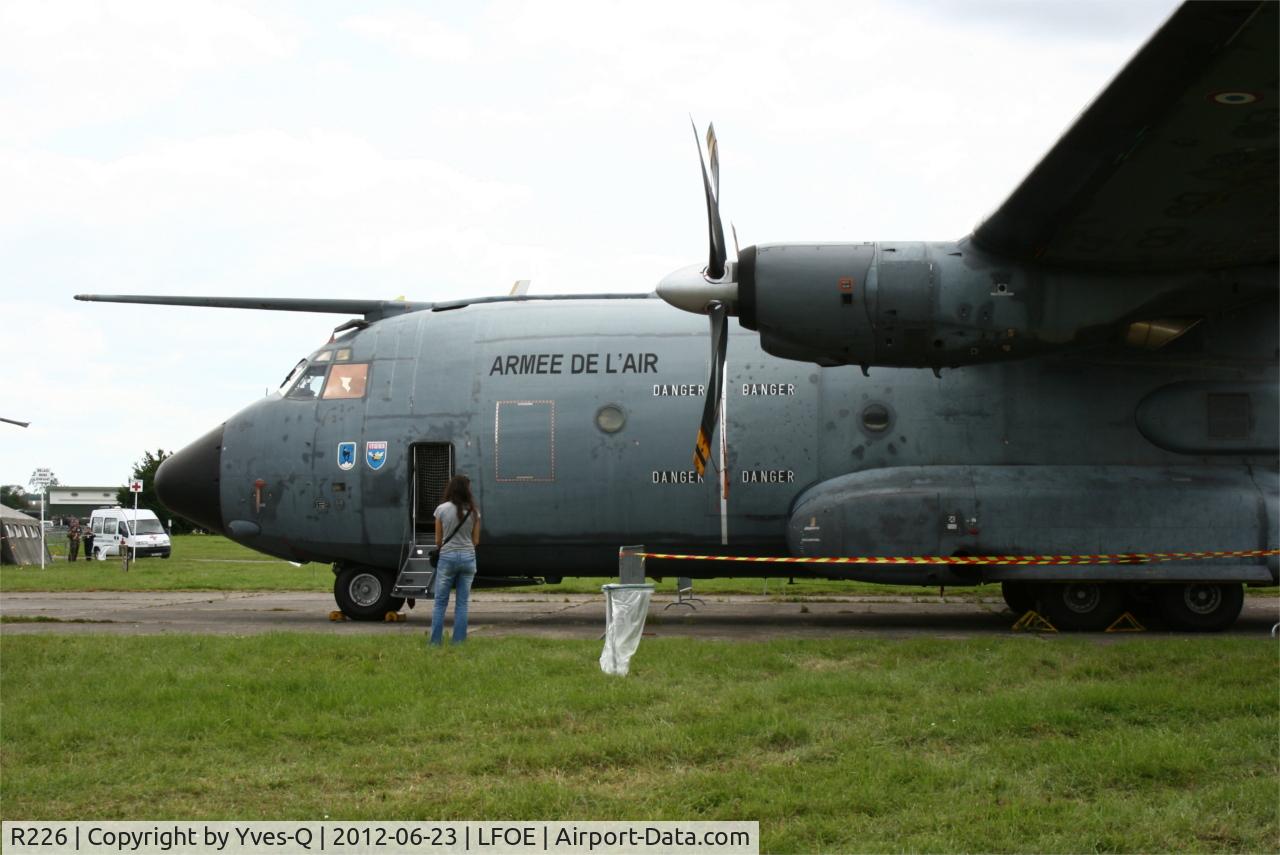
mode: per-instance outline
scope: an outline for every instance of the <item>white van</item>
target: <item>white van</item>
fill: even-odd
[[[100,559],[120,555],[122,547],[136,549],[137,557],[158,556],[168,559],[171,553],[171,540],[154,512],[144,509],[136,511],[117,507],[92,511],[89,525],[94,537],[92,557]]]

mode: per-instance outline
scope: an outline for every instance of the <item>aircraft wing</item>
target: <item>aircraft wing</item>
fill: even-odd
[[[1188,2],[1181,6],[1066,132],[1000,208],[976,228],[971,239],[981,248],[1020,260],[1079,270],[1150,271],[1215,268],[1275,263],[1280,242],[1277,120],[1280,115],[1278,40],[1279,3],[1250,2]]]
[[[332,313],[360,315],[371,321],[395,314],[432,308],[434,304],[401,301],[295,298],[248,298],[201,296],[113,295],[80,294],[74,296],[77,301],[88,301],[214,308],[250,309],[280,311]]]
[[[281,298],[155,295],[113,295],[83,294],[75,295],[74,300],[81,301],[180,306],[204,308],[223,308],[363,315],[367,323],[404,313],[428,310],[440,312],[477,304],[543,301],[566,301],[610,299],[650,299],[654,294],[633,293],[573,294],[546,294],[530,295],[523,292],[517,295],[470,298],[449,301],[419,302],[396,300],[330,299],[322,298]],[[526,284],[529,280],[520,280],[516,285]]]

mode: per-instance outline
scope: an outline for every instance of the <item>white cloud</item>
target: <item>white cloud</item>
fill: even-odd
[[[103,3],[92,0],[70,0],[54,3],[0,3],[0,72],[13,82],[0,97],[0,141],[29,142],[53,131],[135,116],[163,101],[178,96],[194,74],[216,73],[288,59],[296,49],[295,37],[284,28],[234,4],[204,0]]]
[[[0,425],[0,481],[25,479],[35,465],[52,465],[66,481],[120,480],[143,449],[187,443],[277,383],[298,358],[323,341],[340,317],[72,303],[78,292],[444,299],[506,292],[515,278],[532,278],[538,292],[648,291],[664,273],[704,257],[705,221],[687,112],[717,125],[721,140],[723,209],[743,241],[955,238],[1005,196],[1174,5],[1128,3],[1122,14],[1099,7],[1084,17],[1058,3],[1037,20],[1040,4],[892,3],[625,3],[504,0],[476,6],[362,4],[356,12],[297,1],[270,5],[195,0],[188,2],[0,4],[0,317],[38,352],[39,381],[3,396],[0,415],[34,421],[27,431]]]
[[[473,51],[471,40],[455,29],[423,13],[411,10],[399,9],[379,14],[353,16],[344,21],[344,26],[357,34],[408,52],[414,56],[435,62],[448,63],[465,61],[471,58]]]
[[[423,158],[386,156],[364,139],[341,132],[311,132],[299,135],[276,130],[256,130],[229,135],[153,143],[123,157],[108,161],[20,149],[0,150],[0,178],[11,194],[0,202],[0,224],[72,221],[85,226],[130,228],[170,221],[174,217],[196,213],[213,227],[231,222],[249,226],[320,221],[400,221],[415,215],[449,217],[485,215],[521,196],[521,188],[469,177],[446,165]]]
[[[201,404],[199,396],[174,395],[173,376],[165,365],[183,365],[184,354],[175,351],[167,361],[146,352],[151,335],[122,326],[112,328],[103,316],[76,311],[68,301],[60,308],[45,302],[6,299],[0,303],[0,316],[28,332],[31,339],[39,342],[31,367],[18,382],[7,382],[2,400],[6,416],[32,422],[27,430],[6,429],[0,458],[6,483],[23,483],[21,469],[50,466],[64,483],[123,483],[144,448],[155,448],[153,437],[194,438],[227,415]]]

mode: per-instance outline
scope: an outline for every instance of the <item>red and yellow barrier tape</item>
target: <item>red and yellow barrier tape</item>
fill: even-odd
[[[1249,550],[1137,553],[1093,555],[955,556],[874,557],[762,557],[676,554],[643,552],[637,555],[653,559],[761,563],[895,565],[1067,565],[1139,564],[1200,559],[1262,557],[1280,554],[1280,549],[1253,549]]]

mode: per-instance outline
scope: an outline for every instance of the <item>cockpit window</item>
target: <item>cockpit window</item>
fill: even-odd
[[[320,363],[332,361],[333,351],[321,351],[313,357],[313,362]]]
[[[307,364],[307,360],[303,359],[298,362],[288,374],[282,383],[279,388],[279,392],[283,394],[288,390],[297,379],[305,368]]]
[[[352,352],[350,348],[342,348],[336,351],[336,355],[337,361],[347,361],[351,359]]]
[[[323,399],[352,399],[364,397],[367,383],[368,363],[352,363],[334,365],[324,388]]]
[[[324,364],[316,364],[307,368],[287,394],[288,398],[305,400],[318,398],[321,390],[324,385],[324,379],[328,366]]]

